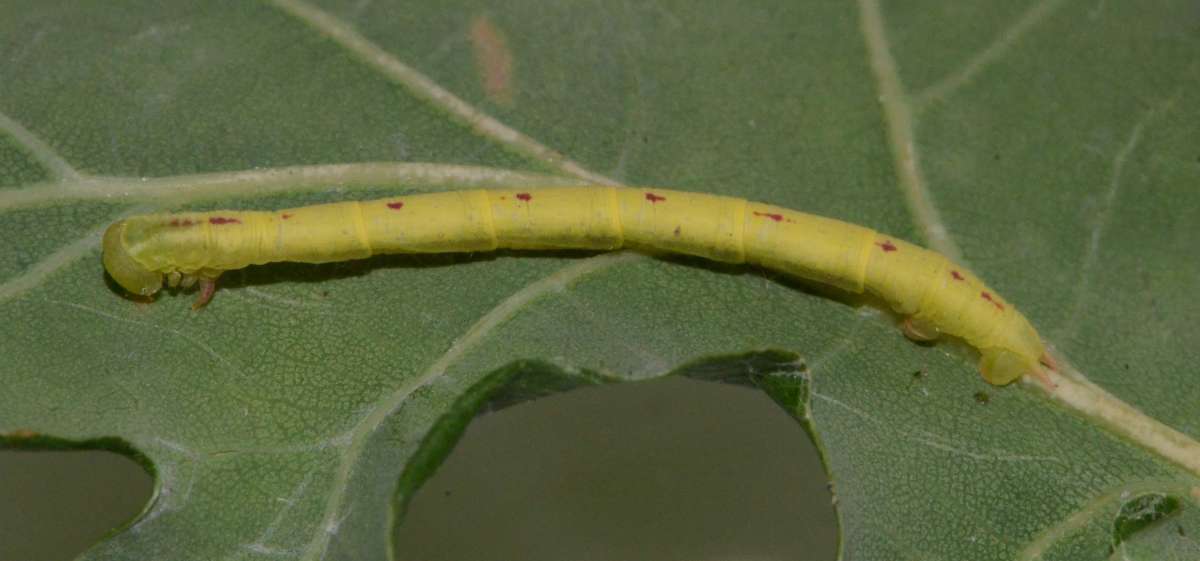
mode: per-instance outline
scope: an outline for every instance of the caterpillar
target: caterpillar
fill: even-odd
[[[959,337],[979,351],[981,376],[991,384],[1004,385],[1030,373],[1049,385],[1043,365],[1056,370],[1038,333],[1024,316],[969,271],[937,253],[862,226],[743,199],[690,192],[605,186],[560,188],[457,191],[315,205],[276,211],[229,211],[164,213],[133,216],[112,224],[103,235],[102,260],[109,275],[128,292],[148,298],[164,285],[188,287],[200,283],[197,310],[211,299],[221,272],[276,261],[321,263],[364,258],[377,254],[493,251],[499,248],[613,250],[625,247],[682,253],[729,263],[753,263],[793,276],[828,284],[855,294],[867,293],[881,299],[904,319],[903,332],[914,341],[932,340],[943,334]]]

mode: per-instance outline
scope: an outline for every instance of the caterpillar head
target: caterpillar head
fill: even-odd
[[[136,260],[130,253],[125,241],[126,219],[113,224],[105,231],[102,244],[102,261],[108,273],[119,285],[132,294],[143,296],[151,296],[161,288],[163,281],[163,274],[149,269]]]

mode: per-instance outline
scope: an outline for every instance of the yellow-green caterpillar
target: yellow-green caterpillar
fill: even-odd
[[[992,384],[1005,384],[1029,373],[1046,379],[1039,362],[1050,365],[1041,339],[1027,319],[971,273],[936,253],[857,225],[741,199],[680,191],[610,187],[573,187],[534,190],[474,190],[415,195],[367,201],[324,204],[277,211],[226,211],[141,215],[110,225],[103,238],[103,263],[114,280],[132,293],[149,297],[160,289],[165,275],[169,285],[202,283],[197,308],[212,298],[216,278],[224,271],[276,261],[319,263],[365,258],[376,254],[492,251],[498,249],[588,249],[647,248],[699,256],[727,263],[755,263],[784,273],[833,285],[853,293],[870,293],[884,300],[905,319],[905,333],[915,339],[932,339],[943,333],[960,337],[980,351],[982,376]]]

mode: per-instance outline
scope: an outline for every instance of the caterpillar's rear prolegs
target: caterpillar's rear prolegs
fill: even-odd
[[[173,271],[166,274],[167,285],[171,288],[175,288],[179,286],[183,278],[183,274],[177,271]]]
[[[1057,386],[1051,379],[1045,369],[1037,366],[1033,371],[1034,376],[1038,379],[1048,393],[1053,393]]]
[[[1060,371],[1059,365],[1055,359],[1048,352],[1044,352],[1039,359],[1042,364],[1055,371]]]
[[[1052,381],[1044,368],[1038,367],[1033,370],[1035,375],[1047,391],[1052,392],[1057,388],[1057,384]],[[1058,363],[1048,352],[1044,352],[1039,359],[1040,363],[1051,370],[1056,372],[1060,371]]]
[[[940,335],[940,331],[932,324],[924,320],[913,317],[907,317],[902,324],[902,329],[905,335],[911,340],[917,342],[927,342],[936,340]]]

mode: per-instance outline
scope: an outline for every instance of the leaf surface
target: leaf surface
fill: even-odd
[[[1200,217],[1200,66],[1200,14],[1190,2],[1124,3],[849,2],[423,3],[277,0],[273,2],[98,4],[21,1],[0,7],[0,299],[0,430],[8,447],[94,441],[138,451],[157,474],[157,495],[142,518],[86,553],[85,559],[381,559],[403,506],[479,409],[580,386],[677,374],[757,385],[800,420],[821,445],[839,503],[844,559],[1100,559],[1127,550],[1185,552],[1196,544],[1200,415],[1196,400],[1200,267],[1193,244]],[[266,208],[436,190],[582,182],[654,185],[739,196],[851,221],[921,243],[959,258],[1026,313],[1069,366],[1063,387],[1105,390],[1049,399],[1035,384],[993,388],[980,381],[969,348],[911,345],[895,327],[896,319],[850,297],[755,269],[628,253],[406,256],[320,266],[279,264],[226,274],[214,303],[196,314],[187,294],[166,294],[149,304],[125,300],[102,276],[97,239],[105,226],[123,215],[155,209]],[[1114,521],[1132,498],[1148,494],[1176,499],[1179,510],[1115,542]],[[1123,403],[1142,413],[1113,417]]]

